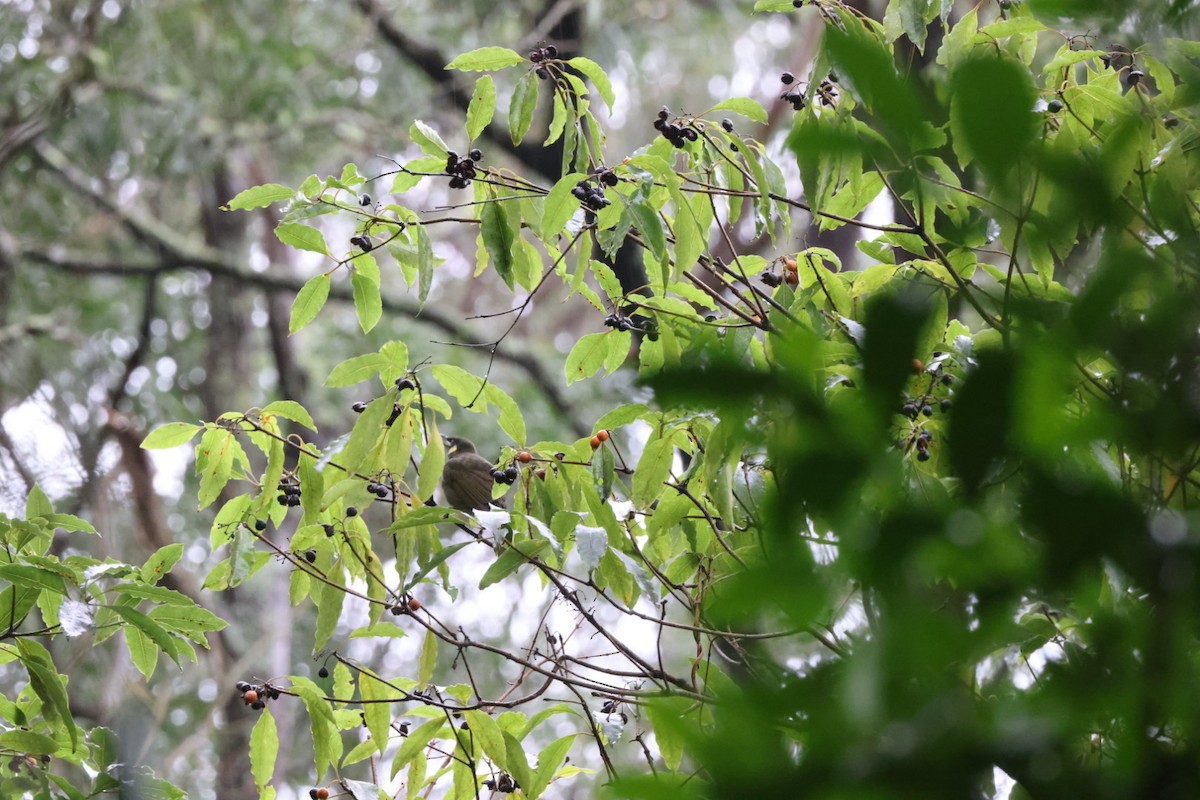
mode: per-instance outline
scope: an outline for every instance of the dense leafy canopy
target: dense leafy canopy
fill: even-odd
[[[288,328],[293,335],[320,319],[335,288],[349,292],[364,337],[386,324],[385,286],[405,286],[419,306],[429,301],[443,229],[468,229],[475,238],[474,279],[494,271],[519,319],[536,316],[545,295],[580,297],[596,324],[564,355],[561,383],[601,383],[635,370],[639,387],[580,434],[550,437],[492,372],[429,359],[402,340],[384,338],[331,368],[327,388],[360,387],[364,398],[346,437],[319,439],[324,420],[291,398],[154,429],[142,445],[157,450],[194,442],[199,506],[214,508],[209,545],[220,557],[203,586],[225,592],[286,569],[290,604],[315,608],[309,642],[322,668],[238,685],[254,724],[248,762],[261,797],[273,798],[281,705],[303,708],[314,753],[308,783],[357,798],[520,792],[531,799],[594,772],[607,791],[622,797],[888,796],[1187,797],[1197,793],[1200,596],[1196,494],[1200,477],[1200,252],[1195,107],[1196,43],[1158,37],[1117,46],[1062,27],[1079,3],[983,3],[951,18],[951,3],[892,1],[880,22],[832,0],[756,3],[756,11],[820,15],[825,32],[810,74],[781,87],[796,113],[782,153],[750,134],[769,114],[757,100],[735,96],[699,114],[664,107],[645,146],[619,154],[606,147],[604,108],[617,102],[608,75],[594,59],[486,45],[448,63],[474,81],[465,114],[454,131],[415,119],[407,133],[419,153],[375,176],[356,165],[291,186],[267,182],[224,199],[227,215],[278,208],[277,240],[319,258],[319,269],[295,292]],[[149,677],[161,652],[177,662],[223,623],[159,581],[180,553],[164,553],[143,568],[47,554],[54,527],[89,528],[33,494],[24,520],[4,520],[4,657],[28,669],[28,689],[1,708],[0,744],[18,755],[53,757],[100,771],[86,791],[31,761],[21,776],[73,798],[106,789],[108,733],[77,728],[54,662],[22,623],[36,606],[44,631],[94,628],[97,640],[122,628],[134,663]],[[447,433],[468,413],[495,444],[508,508],[470,514],[438,505]],[[493,165],[474,147],[496,130],[516,145],[534,137],[562,152],[556,181]],[[476,624],[503,587],[537,610],[523,641]],[[858,263],[826,246],[796,247],[795,210],[809,211],[820,230],[861,229]],[[433,210],[406,200],[418,186],[449,181],[452,203]],[[631,289],[612,266],[632,245],[646,279]],[[407,637],[415,659],[398,664],[388,649]],[[886,204],[891,222],[863,214]]]

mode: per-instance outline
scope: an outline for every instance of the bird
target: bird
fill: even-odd
[[[468,513],[477,510],[487,510],[492,505],[502,507],[506,505],[504,497],[493,499],[492,492],[494,481],[493,464],[478,454],[473,443],[461,437],[443,436],[447,449],[447,456],[441,480],[441,486],[447,505]]]

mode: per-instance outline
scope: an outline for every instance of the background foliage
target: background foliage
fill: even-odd
[[[3,785],[11,796],[171,795],[218,796],[479,796],[484,794],[662,796],[1003,796],[1188,797],[1196,795],[1197,520],[1200,402],[1193,14],[1189,4],[1034,2],[848,4],[759,0],[752,13],[618,4],[613,21],[658,14],[662,29],[747,31],[729,47],[766,57],[719,72],[697,52],[601,27],[582,5],[466,9],[476,20],[358,2],[241,6],[3,5],[1,57],[15,94],[0,139],[6,214],[0,236],[4,420],[0,450],[11,497],[2,518]],[[506,510],[465,515],[434,505],[449,431],[468,434],[514,478]],[[178,445],[196,443],[186,491],[200,503],[162,504],[180,493]],[[467,31],[458,57],[423,43]],[[431,90],[394,79],[401,63]],[[209,90],[190,93],[200,67]],[[130,665],[151,683],[126,683]]]

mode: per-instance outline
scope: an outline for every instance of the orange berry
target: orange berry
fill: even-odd
[[[321,787],[316,790],[316,796],[318,800],[327,800],[329,797],[329,791],[326,787]]]
[[[797,262],[793,259],[786,259],[785,262],[785,266],[788,271],[794,273],[797,271],[798,267]]]
[[[516,456],[516,460],[522,463],[528,463],[532,461],[533,457],[531,453],[527,451],[519,451]]]
[[[924,363],[919,359],[914,358],[912,363],[913,369],[915,373],[920,373],[924,371],[925,367]]]
[[[609,431],[602,429],[596,433],[596,437],[602,442],[607,441],[610,437]]]
[[[590,445],[593,450],[597,449],[602,445],[602,440],[597,436],[593,436],[590,440]]]
[[[535,471],[536,477],[544,481],[546,477],[546,470],[540,468]]]
[[[409,610],[414,612],[420,610],[423,604],[417,598],[413,597],[408,600],[407,604]]]
[[[784,281],[789,285],[794,286],[798,284],[798,273],[794,271],[788,271],[784,273]]]
[[[253,689],[243,692],[243,699],[246,704],[252,704],[258,701],[259,695],[257,691]]]

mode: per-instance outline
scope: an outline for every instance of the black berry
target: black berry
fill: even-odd
[[[508,467],[504,472],[504,476],[507,483],[511,484],[516,480],[519,474],[517,469],[514,467]]]
[[[787,71],[784,71],[781,76],[781,82],[785,85],[790,85],[796,80],[793,74]]]
[[[930,460],[930,455],[928,451],[924,449],[920,449],[922,450],[918,450],[916,458],[920,461],[924,462]]]
[[[539,63],[543,58],[543,52],[539,49],[534,49],[529,54],[529,60],[534,63]]]
[[[932,416],[934,412],[932,407],[927,404],[922,406],[921,411],[922,414],[928,417]]]
[[[365,410],[367,406],[366,402],[359,401],[354,403],[351,408],[353,412],[357,413],[361,413]]]
[[[477,162],[481,160],[483,155],[481,150],[477,148],[473,148],[469,153],[469,157],[472,161]]]
[[[319,670],[317,675],[321,678],[328,678],[329,672],[327,668],[323,666]]]
[[[332,537],[335,532],[334,525],[326,523],[328,524],[323,524],[323,528],[324,532],[327,537]]]
[[[265,531],[267,527],[267,522],[262,519],[257,519],[255,522],[255,529],[260,532]]]
[[[547,58],[556,58],[558,54],[557,48],[553,45],[548,45],[542,50]]]
[[[734,124],[732,120],[728,118],[723,118],[720,123],[723,129],[727,132],[733,132],[734,128]]]
[[[1063,102],[1060,99],[1056,98],[1047,103],[1047,110],[1051,113],[1056,113],[1062,110],[1064,106]]]
[[[315,563],[317,556],[316,550],[311,550],[306,551],[304,555],[305,558],[310,564]]]
[[[941,400],[940,407],[943,412],[949,411],[952,406],[952,402],[949,398]]]
[[[548,71],[543,67],[538,67],[535,71],[536,76],[540,79],[545,80],[549,77]]]
[[[345,513],[347,517],[353,517],[357,516],[358,512],[357,508],[353,506],[346,507]]]

